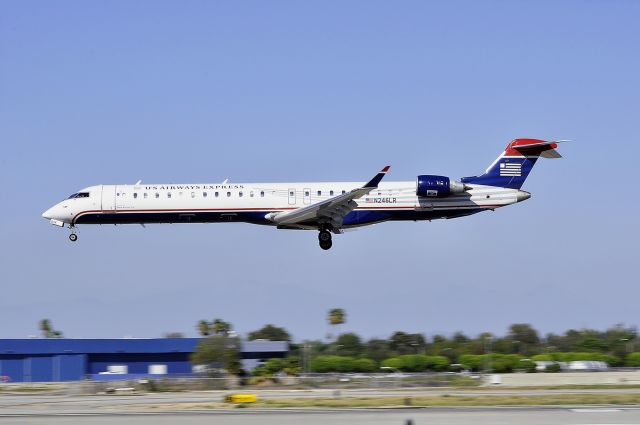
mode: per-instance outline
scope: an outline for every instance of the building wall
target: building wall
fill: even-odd
[[[190,357],[200,340],[199,338],[127,339],[63,339],[0,339],[0,375],[6,375],[14,382],[38,382],[78,380],[107,371],[111,365],[126,365],[128,374],[148,374],[150,365],[161,364],[167,366],[167,374],[188,374],[192,372]],[[284,357],[288,351],[288,342],[258,341],[243,341],[241,356],[244,370],[251,370],[261,362],[269,358]]]
[[[87,373],[92,374],[96,374],[107,371],[109,365],[126,365],[130,374],[145,374],[149,373],[149,365],[162,364],[167,365],[167,374],[187,374],[192,372],[192,367],[189,359],[190,353],[103,353],[101,354],[88,354],[88,368]]]
[[[86,364],[86,355],[81,354],[65,355],[4,355],[0,356],[0,375],[5,375],[10,377],[13,382],[37,382],[60,381],[78,380],[83,378],[85,374]]]

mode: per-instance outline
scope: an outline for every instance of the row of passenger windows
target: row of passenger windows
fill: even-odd
[[[213,195],[215,198],[220,197],[220,192],[214,192]],[[143,193],[143,198],[146,199],[150,196],[147,192]],[[172,192],[166,192],[167,198],[172,198]],[[208,196],[208,192],[202,192],[202,197],[207,198]],[[265,197],[265,192],[263,191],[259,191],[260,197]],[[238,197],[243,197],[244,193],[242,191],[238,192]],[[196,192],[191,192],[191,198],[196,198]],[[226,197],[231,197],[233,192],[226,192]],[[253,191],[250,191],[249,194],[250,197],[254,197],[255,195]],[[155,192],[155,198],[159,198],[161,193]],[[134,191],[133,196],[134,198],[138,198],[138,193]],[[179,192],[177,195],[182,196],[183,192]]]
[[[217,198],[220,197],[220,192],[215,191],[217,192],[213,192],[213,196]],[[207,198],[209,193],[205,191],[202,193],[202,197]],[[149,193],[145,192],[143,194],[143,198],[146,199],[149,197]],[[255,195],[254,191],[249,191],[249,197],[254,197]],[[172,192],[166,192],[167,198],[172,198]],[[239,190],[238,195],[240,197],[244,197],[244,192]],[[260,190],[259,195],[261,197],[265,197],[265,192]],[[310,197],[310,192],[305,190],[304,195],[306,197]],[[290,191],[288,195],[292,197],[296,195],[294,191]],[[334,196],[334,192],[335,191],[331,190],[328,192],[329,196]],[[139,194],[136,192],[133,193],[133,198],[137,199]],[[160,193],[155,192],[154,197],[156,198],[160,198]],[[196,198],[196,192],[191,192],[191,198]],[[226,192],[226,197],[232,197],[232,192]],[[317,196],[322,196],[322,191],[317,191]],[[346,194],[346,190],[342,190],[342,194]],[[178,195],[182,196],[183,192],[179,192]],[[117,194],[120,196],[120,193]],[[124,196],[124,192],[122,195]]]

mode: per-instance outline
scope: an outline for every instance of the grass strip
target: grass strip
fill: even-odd
[[[216,402],[208,403],[172,403],[143,406],[148,408],[173,409],[211,409],[235,407],[262,408],[363,408],[412,406],[419,407],[467,407],[516,406],[542,406],[565,405],[575,406],[582,405],[629,405],[640,404],[640,394],[559,394],[555,395],[448,395],[403,397],[399,396],[367,397],[313,398],[262,399],[255,403],[238,406]]]
[[[406,406],[435,407],[458,406],[519,406],[542,405],[628,405],[640,403],[640,394],[558,394],[556,395],[466,395],[462,396],[452,395],[424,396],[410,397],[355,397],[335,398],[265,399],[251,405],[251,407],[328,407],[332,408],[365,407],[387,407]]]

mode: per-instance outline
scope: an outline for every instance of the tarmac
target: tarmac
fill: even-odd
[[[53,395],[31,394],[0,394],[0,424],[107,424],[162,425],[166,424],[195,425],[239,424],[282,425],[293,424],[316,425],[350,424],[445,425],[587,425],[640,424],[640,406],[590,407],[580,406],[526,407],[429,407],[323,409],[317,408],[295,409],[266,409],[250,408],[196,409],[181,410],[175,406],[180,403],[204,403],[219,402],[227,392],[217,391],[176,393],[151,393],[136,395]],[[501,394],[598,393],[606,394],[621,391],[614,389],[576,390],[557,390],[489,389],[481,391],[463,390],[448,391],[416,389],[382,390],[342,390],[339,394],[329,390],[276,390],[259,392],[259,398],[285,398],[338,396],[347,397],[396,395],[411,395],[447,393],[469,394],[473,395],[495,393]],[[640,390],[630,389],[623,392],[635,392]]]
[[[0,424],[25,425],[51,424],[58,425],[74,424],[103,425],[117,424],[150,425],[167,425],[171,424],[192,425],[244,424],[249,425],[343,425],[470,425],[567,425],[640,424],[640,408],[590,408],[571,409],[555,408],[493,408],[473,409],[463,408],[433,409],[352,409],[342,410],[316,409],[303,411],[288,409],[269,410],[237,409],[230,411],[165,412],[161,413],[107,413],[87,414],[49,413],[34,415],[0,415]]]

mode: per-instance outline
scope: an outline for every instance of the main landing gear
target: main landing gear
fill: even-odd
[[[330,232],[325,229],[324,229],[322,230],[321,230],[318,236],[319,242],[320,247],[324,250],[329,250],[332,246],[332,236]]]

